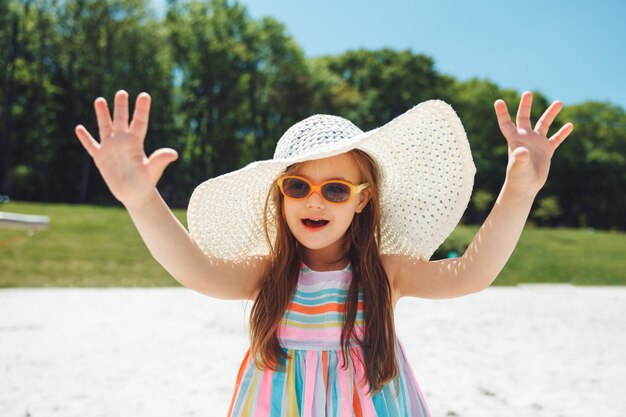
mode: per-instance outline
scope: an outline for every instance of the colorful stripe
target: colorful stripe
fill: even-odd
[[[401,417],[430,417],[430,413],[399,340],[396,339],[396,354],[400,375],[374,396],[368,394],[369,385],[367,381],[362,382],[365,372],[362,349],[351,339],[345,370],[340,341],[347,290],[350,283],[352,270],[349,266],[340,271],[319,272],[302,265],[297,290],[288,307],[279,326],[277,334],[285,352],[290,356],[288,360],[280,359],[287,368],[285,372],[257,369],[248,349],[237,374],[235,388],[228,412],[228,417]],[[357,335],[362,338],[364,330],[362,290],[360,291],[355,328]]]

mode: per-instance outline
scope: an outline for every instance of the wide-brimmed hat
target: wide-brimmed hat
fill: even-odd
[[[191,196],[187,212],[187,218],[190,235],[204,253],[212,257],[236,260],[270,253],[264,229],[264,208],[269,190],[286,168],[294,163],[334,156],[357,148],[369,154],[380,167],[381,238],[380,254],[400,254],[427,260],[456,227],[469,202],[476,170],[467,138],[460,119],[450,105],[440,100],[431,100],[419,104],[381,127],[365,132],[346,119],[331,115],[313,115],[291,126],[278,141],[273,159],[254,162],[238,170],[207,180],[196,187]],[[268,227],[271,238],[275,236],[275,206],[270,200]]]

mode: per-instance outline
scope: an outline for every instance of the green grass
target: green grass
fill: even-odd
[[[626,285],[626,233],[621,232],[566,228],[538,228],[527,224],[513,253],[493,285],[515,285],[519,283],[569,283],[579,285]],[[469,243],[480,227],[476,226],[459,226],[450,236]]]
[[[152,258],[125,209],[121,207],[109,207],[11,202],[0,206],[1,211],[29,214],[46,215],[50,217],[49,227],[45,230],[36,232],[30,237],[22,230],[0,229],[0,287],[117,287],[136,286],[140,287],[179,286],[177,282]],[[184,210],[175,210],[175,215],[186,225]]]
[[[125,209],[121,207],[109,207],[11,202],[0,206],[0,211],[50,216],[49,227],[30,236],[23,230],[0,229],[0,288],[17,287],[154,287],[179,285],[152,257],[140,237]],[[626,281],[626,233],[572,229],[553,229],[537,228],[527,225],[513,254],[493,285],[514,285],[520,282],[572,283],[579,285],[624,285]],[[449,239],[465,246],[471,241],[479,226],[458,226]],[[186,225],[185,210],[173,210],[182,224]]]

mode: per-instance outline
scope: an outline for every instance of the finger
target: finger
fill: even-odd
[[[514,150],[511,154],[511,156],[513,159],[513,165],[517,167],[519,165],[523,166],[527,164],[530,160],[530,153],[528,149],[522,146],[520,146]]]
[[[130,127],[130,133],[142,139],[144,139],[147,132],[151,99],[150,95],[144,92],[138,95],[132,120]]]
[[[510,116],[506,103],[503,100],[499,99],[495,101],[494,106],[496,114],[499,127],[503,134],[507,138],[516,132],[516,127],[512,122]]]
[[[101,142],[107,138],[112,134],[113,130],[113,125],[111,120],[110,113],[107,103],[105,99],[99,96],[94,102],[94,106],[96,114],[99,131],[100,139]]]
[[[558,130],[554,135],[550,137],[549,142],[553,144],[555,149],[566,139],[573,130],[574,126],[572,123],[567,123]]]
[[[126,132],[128,129],[128,119],[129,115],[128,104],[128,93],[123,90],[119,90],[115,96],[115,103],[114,110],[113,127],[115,132]]]
[[[97,142],[86,129],[83,125],[77,125],[75,129],[75,133],[83,146],[87,151],[91,157],[94,157],[95,153],[99,150],[100,146]]]
[[[530,116],[532,104],[532,93],[529,91],[524,91],[519,104],[518,111],[516,119],[516,123],[517,127],[528,130],[532,130],[530,120]]]
[[[547,136],[548,130],[555,118],[561,110],[562,106],[562,102],[557,100],[552,103],[540,118],[535,126],[534,130],[538,133],[543,136]]]
[[[152,176],[154,178],[158,181],[167,166],[178,158],[178,153],[174,149],[168,148],[161,148],[152,153],[148,159],[148,169]]]

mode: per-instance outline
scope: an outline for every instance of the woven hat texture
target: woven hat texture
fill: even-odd
[[[191,237],[206,255],[233,260],[270,253],[263,228],[263,210],[269,189],[286,168],[293,163],[333,156],[357,148],[367,152],[379,165],[381,172],[380,196],[381,202],[381,236],[380,249],[382,254],[400,254],[427,260],[456,227],[469,202],[476,170],[467,138],[460,120],[451,106],[440,100],[431,100],[419,104],[381,127],[365,132],[346,119],[331,115],[313,115],[291,126],[278,141],[273,159],[254,162],[236,171],[210,179],[200,184],[192,193],[187,212],[187,219]],[[268,218],[270,237],[275,237],[275,219],[273,214]],[[271,203],[269,212],[274,213],[276,208]]]

